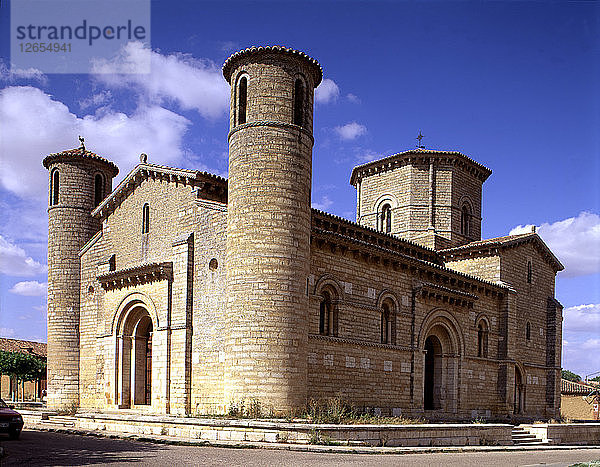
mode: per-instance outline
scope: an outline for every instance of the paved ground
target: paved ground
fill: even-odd
[[[15,465],[26,466],[120,465],[157,466],[197,465],[208,466],[291,466],[295,465],[334,466],[344,465],[373,466],[403,465],[412,466],[435,465],[452,466],[520,466],[527,465],[566,466],[578,462],[600,460],[600,449],[510,452],[489,452],[382,455],[356,454],[340,454],[282,451],[259,449],[238,449],[166,445],[118,439],[101,438],[60,433],[29,431],[23,431],[20,441],[12,441],[0,436],[0,446],[4,448],[5,455],[0,461],[2,467]]]

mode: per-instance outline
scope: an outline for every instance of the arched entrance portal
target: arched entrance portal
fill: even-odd
[[[525,395],[522,375],[520,369],[515,365],[515,375],[514,398],[514,413],[519,414],[523,412],[524,408],[524,399]]]
[[[120,408],[129,408],[135,405],[151,405],[152,397],[152,343],[153,325],[148,311],[142,306],[136,306],[130,310],[122,322],[121,331],[118,336],[119,347],[117,355],[119,372],[118,399]]]
[[[424,410],[434,410],[440,408],[441,374],[441,344],[439,340],[436,336],[428,336],[425,342],[425,369],[424,392]]]
[[[451,320],[440,313],[425,326],[424,338],[422,342],[424,354],[423,363],[423,410],[428,411],[437,411],[441,413],[452,414],[457,412],[459,404],[458,399],[460,356],[460,339],[457,331]],[[429,414],[435,418],[435,414]]]

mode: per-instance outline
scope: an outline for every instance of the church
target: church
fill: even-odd
[[[355,167],[349,177],[357,192],[356,223],[311,207],[314,90],[322,80],[322,67],[305,53],[278,46],[247,48],[228,57],[222,73],[231,86],[228,180],[202,171],[155,165],[142,153],[139,164],[112,190],[112,180],[118,173],[118,166],[82,146],[46,156],[42,163],[49,170],[48,305],[48,403],[49,409],[182,415],[221,414],[250,404],[265,416],[301,412],[309,401],[336,397],[360,411],[393,416],[423,417],[432,420],[559,418],[562,307],[555,297],[555,274],[564,267],[535,232],[481,240],[482,186],[492,171],[461,152],[419,148],[407,150]]]

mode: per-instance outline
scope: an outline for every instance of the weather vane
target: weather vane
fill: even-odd
[[[79,136],[78,138],[81,144],[80,148],[85,151],[85,145],[84,138],[83,136]]]
[[[420,130],[419,133],[419,134],[416,139],[418,140],[418,144],[417,147],[423,149],[425,148],[425,146],[421,144],[424,137],[424,134],[423,136]]]

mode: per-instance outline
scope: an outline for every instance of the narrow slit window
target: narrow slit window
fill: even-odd
[[[390,233],[392,229],[392,216],[391,207],[389,204],[385,204],[382,208],[381,212],[380,223],[380,231],[387,233]]]
[[[240,80],[238,90],[238,124],[242,124],[246,123],[247,117],[247,78],[243,76]]]
[[[527,322],[526,327],[526,340],[529,341],[531,340],[531,326],[529,322]]]
[[[531,284],[532,282],[532,265],[531,261],[528,261],[527,264],[527,283]]]
[[[149,231],[149,220],[150,214],[149,205],[147,202],[143,207],[142,229],[142,234],[147,234]]]
[[[96,174],[95,178],[94,195],[94,206],[98,206],[104,197],[104,180],[102,175],[100,174]]]
[[[482,357],[487,358],[488,354],[488,335],[489,333],[487,325],[484,320],[479,322],[478,329],[478,357]]]
[[[52,173],[51,182],[51,205],[57,205],[59,202],[59,185],[60,181],[59,172],[56,168]]]
[[[294,118],[293,123],[302,127],[304,123],[304,87],[303,83],[301,79],[297,79],[295,83],[295,88],[294,111]]]
[[[471,232],[470,231],[470,227],[471,211],[468,205],[466,204],[462,206],[461,215],[461,234],[465,236],[470,236]]]

